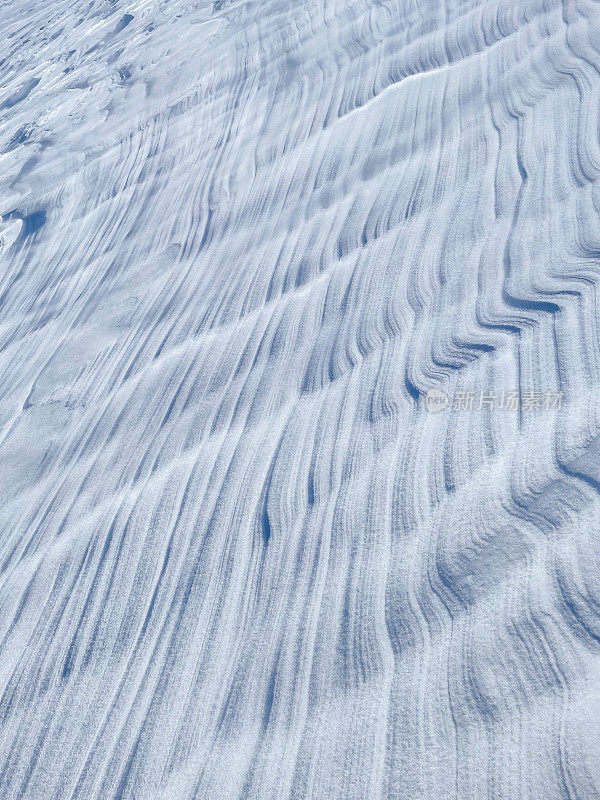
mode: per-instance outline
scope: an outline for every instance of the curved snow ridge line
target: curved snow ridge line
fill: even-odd
[[[81,2],[40,5],[16,0],[0,12],[11,36],[0,66],[0,173],[7,188],[0,227],[0,449],[3,507],[0,517],[0,794],[8,800],[123,800],[433,798],[586,800],[600,796],[600,779],[592,733],[597,730],[600,627],[598,332],[600,17],[590,0],[487,1],[331,0]],[[422,396],[433,386],[448,392],[563,392],[560,411],[426,411]]]

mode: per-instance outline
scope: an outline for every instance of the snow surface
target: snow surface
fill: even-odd
[[[0,794],[1,800],[584,800],[600,798],[600,187],[600,5],[592,0],[111,0],[1,0],[0,9]],[[455,399],[459,391],[551,393],[562,402],[547,410],[446,409],[430,414],[423,398],[433,388]]]

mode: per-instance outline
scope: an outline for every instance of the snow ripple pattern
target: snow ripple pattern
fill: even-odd
[[[0,797],[7,800],[588,800],[600,797],[600,183],[600,4],[591,0],[231,0],[1,0],[0,87]],[[455,398],[459,391],[562,393],[562,403],[545,411],[447,410],[429,414],[423,399],[431,388]]]

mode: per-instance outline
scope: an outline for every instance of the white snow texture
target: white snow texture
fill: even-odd
[[[584,0],[0,0],[0,800],[596,800],[600,790],[600,2]]]

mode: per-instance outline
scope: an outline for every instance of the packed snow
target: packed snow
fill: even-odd
[[[0,0],[0,799],[5,800],[595,800],[600,788],[600,3],[586,0]]]

